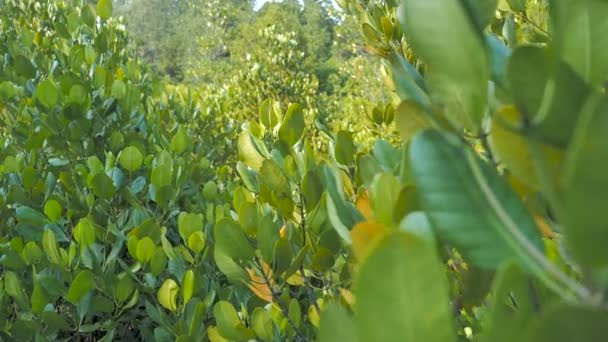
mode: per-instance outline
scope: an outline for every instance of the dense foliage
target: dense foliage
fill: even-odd
[[[255,11],[248,1],[172,1],[0,0],[0,281],[0,340],[284,341],[600,341],[608,339],[607,270],[608,228],[601,217],[608,189],[608,145],[602,135],[607,125],[608,44],[604,42],[608,3],[602,0],[492,0],[339,0],[339,12],[326,1],[284,1]],[[141,40],[134,44],[124,27]],[[360,45],[376,59],[361,55]]]

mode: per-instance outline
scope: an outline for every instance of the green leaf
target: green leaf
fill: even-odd
[[[189,142],[187,133],[184,127],[180,125],[177,132],[173,137],[170,144],[171,151],[175,153],[180,154],[184,152],[187,148],[189,146]]]
[[[496,160],[506,165],[513,175],[523,183],[534,189],[539,189],[541,184],[538,179],[534,157],[531,153],[530,140],[515,130],[519,126],[520,115],[514,106],[507,106],[499,110],[492,119],[490,131],[489,142],[492,151]],[[543,145],[542,150],[546,164],[552,175],[558,176],[564,158],[564,154],[561,150],[554,148],[550,145]],[[552,180],[557,181],[556,177]]]
[[[125,83],[121,80],[114,80],[111,87],[111,96],[115,97],[117,99],[123,99],[126,95],[127,90],[126,87]]]
[[[84,270],[79,272],[72,282],[67,293],[66,298],[70,303],[74,304],[78,303],[83,296],[90,291],[95,288],[94,272],[88,270]]]
[[[526,0],[507,0],[507,2],[512,10],[515,12],[525,12],[526,6]]]
[[[58,201],[51,199],[45,203],[44,210],[45,215],[53,222],[57,222],[61,217],[61,216],[63,209],[61,205]]]
[[[163,163],[163,164],[158,165],[152,169],[151,178],[151,182],[155,188],[160,189],[163,187],[171,185],[173,174],[173,169],[171,165]]]
[[[0,83],[0,97],[6,99],[6,100],[10,99],[15,96],[23,93],[23,89],[19,87],[8,81],[5,81]]]
[[[264,184],[273,192],[279,196],[284,197],[290,195],[291,189],[289,185],[289,181],[281,169],[277,166],[275,162],[267,158],[262,164],[259,175],[260,182]]]
[[[272,341],[274,334],[273,323],[271,318],[268,312],[260,307],[256,307],[252,313],[251,320],[252,328],[256,334],[257,337],[265,341]]]
[[[244,131],[239,134],[238,141],[238,152],[239,158],[243,163],[251,168],[256,171],[258,171],[262,165],[264,158],[256,148],[249,133]]]
[[[158,247],[159,248],[156,248],[150,260],[150,271],[153,275],[157,276],[161,274],[165,269],[168,263],[167,256],[162,248]]]
[[[229,219],[223,219],[217,223],[214,228],[214,234],[216,241],[216,248],[222,251],[227,256],[238,261],[241,260],[246,261],[252,260],[254,256],[254,251],[241,227],[233,221]]]
[[[356,327],[352,319],[344,308],[336,304],[331,304],[321,313],[321,319],[319,335],[319,342],[332,342],[343,341],[356,342],[359,340],[356,334]]]
[[[181,212],[178,217],[178,228],[180,235],[185,242],[187,242],[191,234],[199,231],[202,232],[204,227],[203,216],[204,215],[200,214]]]
[[[389,173],[381,173],[376,176],[371,189],[372,205],[373,207],[374,217],[376,221],[390,227],[395,223],[395,220],[400,218],[395,217],[395,209],[401,190],[401,184],[393,174]]]
[[[496,8],[498,4],[498,0],[465,0],[464,3],[468,8],[472,20],[474,20],[478,26],[479,30],[482,30],[489,25],[492,18],[494,18],[496,12]]]
[[[58,248],[55,236],[52,230],[48,229],[44,229],[42,240],[42,245],[43,249],[47,256],[50,262],[54,264],[61,264],[61,257]]]
[[[51,109],[58,101],[59,93],[57,89],[53,83],[49,80],[45,80],[40,83],[37,88],[34,95],[37,100],[47,109]]]
[[[37,263],[41,260],[42,256],[42,251],[34,241],[29,241],[24,247],[21,253],[21,256],[24,261],[29,265],[33,263]]]
[[[410,160],[413,173],[417,183],[422,204],[439,238],[457,247],[463,254],[468,262],[485,269],[494,269],[505,261],[516,257],[527,268],[534,265],[529,264],[528,253],[543,253],[544,247],[540,233],[533,219],[516,194],[491,166],[484,163],[461,143],[455,145],[436,131],[425,131],[414,138],[410,150]],[[530,249],[522,250],[524,244]]]
[[[424,129],[433,127],[431,121],[427,115],[420,106],[415,103],[416,102],[405,100],[396,108],[396,124],[400,134],[405,144],[408,142],[415,136],[415,134]]]
[[[187,242],[187,246],[196,254],[200,253],[203,249],[205,245],[205,240],[204,233],[201,231],[197,231],[189,235]]]
[[[515,263],[508,262],[500,268],[494,279],[492,291],[492,300],[485,325],[487,327],[482,335],[481,342],[507,342],[519,340],[522,332],[526,328],[534,313],[533,301],[535,294],[528,278]]]
[[[298,104],[291,104],[288,109],[282,122],[279,131],[279,138],[290,145],[293,145],[298,142],[301,138],[304,132],[305,125],[304,112],[302,107]]]
[[[101,20],[105,20],[109,19],[112,14],[112,0],[99,0],[97,4],[97,12]]]
[[[605,249],[608,244],[608,225],[605,216],[606,193],[608,193],[608,145],[605,138],[605,128],[608,123],[608,98],[601,94],[600,102],[596,109],[589,108],[581,114],[575,129],[573,140],[567,152],[562,181],[563,187],[563,198],[565,209],[565,229],[566,243],[572,248],[572,252],[577,259],[585,265],[594,266],[608,266],[608,254]]]
[[[565,63],[550,63],[548,49],[532,46],[524,46],[515,50],[509,60],[507,68],[507,78],[517,108],[530,123],[530,134],[541,141],[561,147],[567,146],[573,133],[577,115],[573,115],[581,110],[590,92],[589,86]]]
[[[35,227],[39,227],[43,226],[48,223],[48,221],[45,215],[34,209],[26,206],[21,206],[16,209],[16,216],[19,222],[25,224],[30,225]]]
[[[248,273],[236,262],[229,256],[225,254],[222,250],[216,247],[214,250],[214,260],[218,268],[231,282],[236,283],[249,279]]]
[[[278,103],[269,98],[264,100],[261,105],[259,111],[259,115],[260,123],[268,129],[273,129],[278,124],[279,120],[279,114],[278,112],[280,107]]]
[[[139,169],[143,162],[143,156],[137,147],[133,146],[128,146],[120,152],[119,161],[122,167],[123,167],[128,171],[133,172]]]
[[[80,244],[83,249],[91,245],[95,242],[96,230],[94,223],[88,218],[82,218],[76,226],[74,230],[74,237],[76,241]]]
[[[349,165],[354,162],[354,158],[356,154],[357,148],[354,143],[351,132],[343,131],[337,133],[334,152],[336,160],[343,165]]]
[[[357,335],[361,341],[411,341],[444,342],[456,340],[449,308],[448,288],[447,281],[443,272],[443,266],[435,252],[433,246],[413,235],[395,232],[380,241],[361,266],[355,293],[357,300],[355,319]]]
[[[127,274],[123,274],[118,276],[119,278],[117,282],[115,287],[114,294],[116,298],[119,302],[123,302],[127,300],[135,288],[133,279]]]
[[[149,237],[145,237],[139,240],[137,244],[136,251],[137,260],[143,263],[147,263],[151,259],[153,254],[155,250],[155,245],[153,240]]]
[[[172,279],[166,279],[163,283],[159,289],[157,293],[157,298],[160,304],[167,309],[174,312],[177,308],[177,296],[179,291],[179,287],[177,283]]]
[[[340,177],[339,172],[336,168],[325,165],[323,168],[325,192],[329,195],[326,197],[327,203],[327,209],[329,218],[334,228],[337,232],[347,243],[351,243],[350,230],[356,224],[364,220],[364,218],[351,202],[345,200],[343,185]]]
[[[185,272],[182,283],[183,286],[182,291],[184,302],[184,303],[188,303],[188,302],[192,297],[194,290],[194,280],[195,276],[193,270],[189,270]]]
[[[110,199],[114,196],[116,192],[116,188],[111,178],[104,173],[98,173],[93,176],[91,183],[91,187],[95,195],[106,200]]]
[[[438,0],[430,2],[426,0],[411,0],[403,2],[400,8],[402,21],[401,25],[415,54],[428,65],[426,79],[432,92],[440,98],[442,103],[446,105],[451,121],[470,130],[474,133],[478,133],[481,127],[481,121],[486,110],[488,82],[490,75],[490,66],[481,33],[477,31],[460,1],[446,0]]]
[[[19,303],[23,305],[27,304],[27,298],[23,288],[21,282],[15,272],[9,271],[4,272],[4,289],[8,295],[12,297]]]
[[[563,0],[552,0],[550,8],[555,31],[552,35],[552,41],[560,58],[568,63],[585,81],[595,85],[600,85],[608,79],[608,38],[605,33],[608,29],[608,23],[605,19],[608,15],[608,2],[601,0],[582,0],[574,2]]]
[[[209,181],[204,185],[203,190],[203,195],[206,200],[211,201],[215,200],[217,196],[218,190],[217,185],[214,181]]]
[[[254,332],[246,328],[240,320],[236,311],[233,305],[226,301],[220,301],[213,307],[213,313],[216,320],[217,326],[220,334],[227,339],[239,341],[240,340],[245,340],[249,338],[255,337]]]
[[[528,330],[527,338],[521,340],[528,342],[581,342],[604,341],[608,335],[608,314],[604,309],[582,306],[572,306],[561,303],[548,307],[534,324],[531,324]]]

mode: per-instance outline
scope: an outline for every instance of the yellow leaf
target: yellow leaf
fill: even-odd
[[[259,275],[252,269],[247,269],[251,281],[247,284],[250,289],[257,297],[270,303],[273,301],[272,291],[268,284],[267,285],[263,277]],[[272,271],[269,266],[265,263],[263,263],[262,268],[267,277],[270,281],[270,286],[274,286],[274,282],[272,280]]]
[[[359,261],[363,261],[364,259],[370,251],[373,243],[386,234],[386,230],[383,225],[372,222],[362,222],[355,225],[351,231],[352,249],[355,256]]]
[[[179,287],[177,283],[172,279],[167,279],[161,286],[157,294],[157,298],[160,304],[167,309],[174,312],[177,308],[177,295],[179,291]]]
[[[295,286],[301,286],[304,284],[304,280],[302,276],[299,272],[297,272],[293,274],[285,281],[290,285]]]
[[[340,288],[340,293],[342,300],[347,303],[350,307],[354,307],[355,301],[355,297],[353,293],[349,290],[345,288]]]
[[[367,221],[373,222],[373,214],[370,203],[368,191],[364,190],[359,192],[356,201],[356,206],[359,211],[364,217]]]
[[[281,239],[285,239],[286,237],[286,227],[284,224],[280,230],[279,234]]]
[[[528,138],[520,134],[517,130],[520,125],[521,115],[514,106],[504,106],[496,115],[492,120],[491,129],[491,133],[489,137],[490,146],[497,160],[505,164],[512,174],[525,184],[535,189],[539,189],[539,182],[537,178],[534,159],[530,152],[530,147]],[[556,182],[559,175],[559,171],[563,160],[564,152],[548,145],[544,144],[540,146],[546,160],[546,166],[549,172],[549,176]]]
[[[545,219],[539,215],[534,215],[534,219],[539,229],[543,236],[550,239],[554,239],[556,237],[556,233],[552,230],[551,226],[547,223]]]
[[[212,326],[207,329],[207,333],[210,341],[213,342],[229,342],[229,340],[225,338],[220,335],[216,326]]]

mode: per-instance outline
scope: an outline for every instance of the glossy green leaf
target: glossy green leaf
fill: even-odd
[[[112,14],[112,9],[113,9],[111,0],[99,0],[97,4],[97,13],[102,20],[106,20],[109,19]]]
[[[428,72],[426,78],[431,91],[447,108],[447,112],[451,121],[476,133],[480,130],[482,118],[486,109],[488,82],[490,75],[489,61],[481,34],[471,20],[461,2],[449,0],[430,1],[424,0],[410,0],[404,2],[400,8],[402,21],[401,25],[415,54],[428,65]]]
[[[78,273],[78,274],[71,283],[66,298],[70,303],[76,304],[82,299],[84,295],[90,291],[95,288],[95,284],[94,273],[89,270],[84,270]]]
[[[544,142],[561,147],[566,147],[572,136],[577,117],[574,113],[581,111],[590,92],[588,85],[565,63],[550,63],[547,49],[531,46],[524,46],[515,50],[509,60],[507,68],[507,78],[517,107],[524,117],[533,122],[529,133]]]
[[[7,270],[4,274],[4,289],[8,295],[14,298],[17,302],[21,304],[25,304],[27,300],[26,294],[22,284],[16,273]]]
[[[97,173],[92,179],[90,184],[94,194],[99,197],[107,200],[112,198],[116,192],[116,188],[112,180],[109,176],[104,173]]]
[[[487,26],[488,26],[492,18],[494,18],[499,0],[465,0],[464,2],[465,6],[468,6],[470,15],[472,14],[472,20],[475,20],[480,30],[482,30]]]
[[[153,275],[157,276],[161,274],[165,269],[168,263],[167,256],[162,248],[158,247],[154,250],[154,252],[150,260],[150,271]]]
[[[111,95],[117,99],[122,99],[126,96],[127,90],[125,83],[121,80],[114,80],[111,87]]]
[[[243,340],[248,337],[252,337],[253,331],[248,331],[240,320],[236,311],[233,305],[226,301],[220,301],[213,307],[213,314],[215,318],[219,333],[224,337],[231,340]]]
[[[279,114],[278,112],[279,108],[278,103],[269,98],[269,99],[264,100],[260,106],[259,113],[260,123],[266,127],[267,129],[271,129],[275,127],[279,122]]]
[[[291,104],[288,109],[286,113],[283,121],[279,130],[279,138],[290,145],[293,145],[300,140],[304,132],[305,125],[304,114],[303,108],[297,104]]]
[[[449,308],[447,281],[443,273],[443,266],[435,252],[433,246],[413,235],[405,233],[394,233],[381,240],[361,266],[355,293],[357,300],[355,319],[357,335],[361,341],[431,341],[444,342],[456,340]]]
[[[50,200],[45,203],[44,210],[45,215],[53,222],[57,222],[61,217],[63,209],[61,205],[58,201],[54,200]]]
[[[173,137],[170,144],[170,147],[172,151],[178,154],[182,153],[188,148],[189,144],[188,135],[185,128],[182,126],[180,126],[177,132]]]
[[[404,142],[410,141],[415,135],[415,134],[424,129],[433,127],[431,121],[422,108],[412,101],[403,101],[397,108],[395,113],[396,123],[398,129]]]
[[[585,81],[595,85],[599,85],[608,80],[608,38],[605,33],[608,28],[608,23],[605,19],[608,15],[608,3],[602,0],[582,0],[574,2],[563,0],[551,0],[551,12],[555,30],[552,41],[560,57],[570,65]]]
[[[271,341],[274,335],[273,323],[271,318],[268,312],[262,308],[258,307],[253,311],[251,318],[252,327],[257,337],[264,341]]]
[[[376,176],[372,185],[371,192],[372,205],[375,219],[378,222],[386,225],[387,226],[392,226],[397,218],[395,215],[395,209],[401,190],[401,185],[395,176],[389,173],[381,173]]]
[[[178,217],[178,228],[180,235],[185,242],[187,242],[191,234],[200,231],[202,232],[204,227],[203,216],[200,214],[181,212]]]
[[[233,259],[247,261],[253,259],[254,251],[246,236],[240,226],[230,219],[223,219],[217,223],[214,228],[214,234],[216,242],[216,248],[222,251],[226,255]]]
[[[319,335],[319,342],[328,342],[347,341],[356,342],[359,340],[356,333],[356,327],[353,321],[353,318],[349,316],[345,309],[335,304],[331,304],[327,309],[322,312],[321,317],[321,321]]]
[[[357,147],[355,146],[351,132],[343,131],[339,131],[336,137],[334,153],[335,155],[336,161],[343,165],[349,165],[354,162],[355,154],[356,156]]]
[[[254,170],[259,170],[262,165],[264,158],[256,148],[249,133],[244,131],[239,134],[238,141],[238,152],[239,158],[244,164],[248,166]]]
[[[173,170],[171,165],[163,163],[163,164],[158,165],[152,169],[151,178],[151,183],[158,189],[167,186],[171,185],[173,174]]]
[[[143,162],[143,156],[137,147],[133,146],[128,146],[120,152],[119,161],[122,167],[123,167],[128,171],[133,172],[139,169]]]
[[[85,248],[91,245],[95,242],[96,230],[95,224],[88,218],[82,218],[76,226],[74,230],[74,237],[77,242],[81,245],[81,247]]]
[[[608,225],[604,215],[605,211],[605,200],[608,189],[608,145],[605,141],[605,128],[608,123],[608,99],[602,94],[597,108],[588,110],[582,113],[576,126],[573,141],[567,151],[563,175],[563,198],[565,209],[565,227],[566,243],[572,248],[572,252],[582,264],[592,266],[608,266],[608,254],[605,247],[608,243]]]
[[[259,177],[261,183],[265,184],[271,191],[278,195],[283,196],[287,196],[291,193],[288,179],[280,168],[273,161],[268,159],[264,161],[260,169]]]
[[[139,240],[137,244],[136,251],[137,260],[143,263],[147,263],[151,259],[153,254],[155,250],[155,245],[153,240],[149,237],[145,237]]]
[[[192,297],[194,290],[194,282],[195,276],[193,270],[189,270],[185,272],[182,283],[182,293],[184,301],[184,303],[188,303],[188,302]]]
[[[490,165],[484,163],[461,143],[454,143],[436,131],[425,131],[414,138],[410,150],[410,159],[412,170],[419,188],[422,204],[439,238],[448,242],[459,249],[467,261],[485,269],[494,269],[506,260],[517,258],[528,269],[537,266],[529,263],[529,253],[543,253],[544,247],[539,231],[533,219],[516,194],[505,181]],[[523,250],[523,244],[533,251]]]
[[[45,252],[50,262],[54,264],[61,264],[61,259],[58,248],[55,236],[52,230],[46,228],[43,233],[42,244],[43,249]]]
[[[249,277],[248,273],[236,262],[229,256],[224,253],[221,249],[216,247],[214,250],[214,260],[218,268],[231,282],[235,283],[239,283],[246,280],[250,278]]]
[[[59,93],[56,87],[51,80],[45,80],[40,83],[37,88],[35,94],[35,98],[47,109],[51,109],[57,102],[59,97]]]
[[[196,254],[200,253],[204,248],[205,246],[205,240],[204,233],[201,231],[196,231],[189,236],[187,240],[187,246]]]

